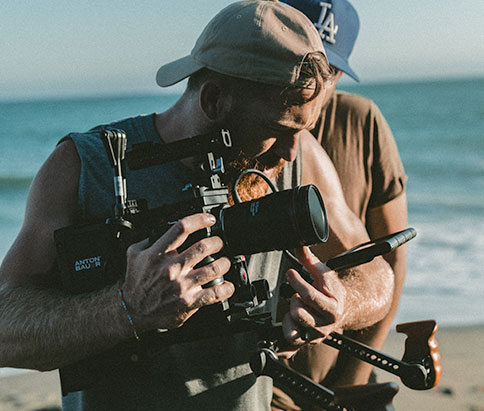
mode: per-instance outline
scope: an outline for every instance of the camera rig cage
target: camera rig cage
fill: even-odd
[[[225,242],[221,253],[230,259],[231,267],[228,273],[206,285],[208,287],[226,280],[234,284],[235,292],[228,300],[199,309],[181,328],[164,332],[153,331],[143,335],[144,346],[164,345],[242,331],[270,322],[269,314],[252,314],[251,310],[272,297],[267,280],[250,281],[245,255],[275,250],[284,250],[326,241],[328,234],[328,224],[322,196],[314,185],[300,186],[278,192],[266,175],[256,170],[245,170],[239,177],[231,190],[235,205],[228,205],[229,190],[224,181],[225,173],[224,159],[233,147],[230,132],[226,129],[166,144],[151,142],[136,144],[126,153],[127,137],[122,129],[106,129],[100,133],[114,174],[114,200],[113,214],[104,223],[76,225],[59,229],[54,233],[59,271],[64,289],[73,294],[90,292],[114,284],[122,279],[126,266],[126,249],[133,243],[149,237],[152,244],[179,219],[197,213],[212,213],[216,218],[215,226],[193,233],[182,245],[183,249],[203,238],[217,235]],[[203,183],[195,185],[189,184],[181,189],[181,201],[149,210],[147,200],[128,200],[126,186],[126,165],[131,171],[185,158],[193,158],[200,166]],[[235,187],[241,176],[250,172],[256,173],[268,183],[273,192],[255,200],[241,202]],[[83,361],[61,369],[63,392],[78,390],[77,382],[87,361]],[[114,357],[133,352],[132,344],[126,343],[111,351]],[[200,265],[213,261],[217,256],[208,256]],[[111,356],[103,352],[104,357]]]
[[[127,137],[123,130],[109,129],[102,132],[101,137],[114,173],[114,188],[115,200],[113,216],[108,218],[105,223],[76,225],[57,230],[54,235],[63,287],[71,293],[84,293],[105,287],[121,279],[125,270],[126,249],[133,243],[149,237],[152,244],[179,219],[195,213],[212,213],[216,218],[216,225],[190,235],[182,249],[205,237],[219,236],[224,242],[223,254],[230,258],[231,268],[226,275],[204,286],[208,287],[226,280],[232,282],[235,287],[234,295],[228,300],[203,309],[194,316],[200,325],[205,325],[202,316],[212,325],[214,321],[224,323],[231,323],[249,316],[249,311],[271,297],[268,282],[264,279],[250,282],[245,255],[275,250],[284,250],[325,241],[328,236],[328,225],[323,199],[314,185],[302,186],[278,192],[264,174],[254,170],[243,171],[257,173],[270,184],[273,192],[261,198],[242,203],[238,199],[235,183],[233,188],[234,206],[228,206],[229,191],[223,180],[225,172],[224,156],[232,147],[230,132],[226,129],[166,144],[151,142],[134,144],[131,151],[126,153]],[[131,171],[190,157],[194,157],[201,167],[204,184],[198,185],[189,184],[181,189],[182,200],[153,209],[148,209],[146,200],[128,200],[126,191],[125,160]],[[218,256],[205,258],[199,265],[205,265]]]
[[[274,192],[257,200],[240,203],[234,183],[232,196],[238,203],[228,207],[228,190],[223,181],[224,167],[223,156],[232,145],[229,130],[194,137],[169,144],[143,143],[134,146],[126,155],[126,135],[122,130],[110,129],[101,134],[114,174],[115,202],[113,215],[103,224],[88,224],[63,228],[54,233],[63,287],[71,293],[84,293],[119,282],[125,269],[125,255],[128,245],[148,237],[154,243],[177,219],[199,212],[208,212],[216,215],[217,223],[205,232],[198,232],[186,241],[190,244],[206,236],[219,235],[224,241],[224,251],[231,261],[231,271],[223,277],[234,283],[236,291],[229,300],[201,309],[180,328],[164,332],[157,330],[145,333],[141,343],[131,341],[119,344],[113,349],[85,359],[60,369],[62,394],[103,385],[111,385],[130,372],[142,378],[149,377],[147,363],[152,353],[163,349],[166,345],[250,330],[258,333],[260,349],[252,355],[251,367],[255,375],[267,375],[310,404],[329,410],[394,410],[391,401],[399,389],[395,383],[365,385],[334,392],[289,368],[277,359],[276,352],[283,339],[281,325],[274,324],[270,314],[251,314],[249,310],[272,296],[266,280],[250,282],[244,254],[275,250],[286,250],[327,240],[329,230],[324,204],[317,188],[311,185],[278,192],[265,175],[254,170],[246,171],[258,173],[269,185]],[[438,325],[431,320],[398,325],[396,330],[407,334],[406,351],[402,360],[391,357],[338,333],[331,333],[324,343],[400,377],[403,383],[410,388],[420,390],[429,389],[437,385],[441,375],[440,356],[434,335]],[[182,190],[186,200],[150,210],[145,200],[127,200],[124,157],[132,170],[195,156],[208,177],[206,185],[187,186]],[[412,228],[398,234],[396,247],[415,236]],[[371,260],[375,255],[361,256],[354,253],[356,260],[350,263],[356,265]],[[283,231],[287,235],[274,235],[274,226]],[[328,266],[337,265],[338,257],[327,262]]]

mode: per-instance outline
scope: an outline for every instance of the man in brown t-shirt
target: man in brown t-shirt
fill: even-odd
[[[376,104],[364,97],[334,90],[343,72],[360,81],[347,62],[353,47],[359,30],[359,21],[355,9],[345,0],[282,0],[303,12],[313,21],[323,40],[329,62],[336,70],[335,80],[316,127],[312,132],[328,153],[338,173],[346,201],[351,210],[365,225],[370,238],[376,238],[407,228],[407,205],[405,191],[406,177],[392,132]],[[291,361],[291,366],[315,380],[329,386],[355,385],[366,384],[369,380],[372,367],[358,360],[346,357],[324,344],[303,346]],[[353,333],[352,337],[378,349],[382,347],[396,312],[405,276],[405,247],[400,247],[394,252],[384,256],[393,269],[395,277],[394,299],[390,311],[382,321],[368,329]],[[274,387],[273,409],[296,410],[300,409],[286,393]],[[329,258],[343,250],[325,250],[322,244],[321,251]]]

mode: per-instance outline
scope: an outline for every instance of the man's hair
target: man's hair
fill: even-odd
[[[340,72],[344,70],[339,69],[336,67],[330,64],[330,69],[332,70],[333,74],[333,76],[335,76]]]
[[[253,98],[262,94],[266,91],[279,88],[281,96],[285,105],[299,105],[310,101],[317,97],[323,89],[327,87],[332,83],[335,73],[334,68],[330,66],[324,54],[318,52],[313,53],[309,53],[301,64],[300,73],[297,85],[291,85],[286,87],[271,85],[222,74],[206,68],[201,69],[190,76],[188,81],[187,92],[194,92],[198,91],[204,82],[210,80],[215,80],[221,83],[232,92],[244,97]],[[314,90],[312,94],[302,100],[301,97],[293,99],[299,93],[289,93],[292,91],[302,90],[304,89]]]

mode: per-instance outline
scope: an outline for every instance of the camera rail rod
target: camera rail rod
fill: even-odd
[[[222,154],[233,145],[229,131],[225,129],[221,129],[220,131],[196,136],[169,143],[145,142],[132,145],[131,150],[127,152],[127,161],[128,167],[132,170],[136,170],[141,169],[191,157],[200,157],[211,151],[215,153]]]
[[[312,380],[289,367],[279,360],[276,353],[268,348],[261,348],[258,352],[254,353],[250,360],[250,366],[256,376],[264,375],[272,378],[277,385],[285,388],[288,392],[301,401],[299,405],[303,407],[308,406],[311,410],[314,406],[329,411],[395,411],[391,401],[398,391],[398,385],[394,383],[371,384],[339,388],[332,390]]]
[[[401,361],[341,334],[333,332],[322,342],[347,354],[400,377],[404,385],[415,390],[426,390],[432,388],[438,384],[441,373],[441,360],[437,342],[434,336],[438,327],[434,320],[397,324],[397,332],[405,333],[407,337],[404,356]]]
[[[398,324],[396,327],[397,331],[406,334],[405,350],[402,360],[394,358],[349,337],[335,332],[330,333],[322,342],[348,355],[370,364],[399,377],[405,386],[415,390],[425,390],[435,387],[438,383],[442,372],[440,355],[437,342],[434,336],[438,328],[434,320]],[[282,348],[285,341],[282,330],[282,326],[278,324],[260,333],[262,340],[268,343],[273,342],[272,347]],[[314,331],[307,331],[308,339],[317,338]]]

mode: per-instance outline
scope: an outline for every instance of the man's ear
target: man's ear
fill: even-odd
[[[208,120],[217,122],[223,120],[228,112],[229,112],[232,100],[231,97],[220,83],[215,81],[207,81],[201,85],[199,95],[199,102],[200,108]]]

